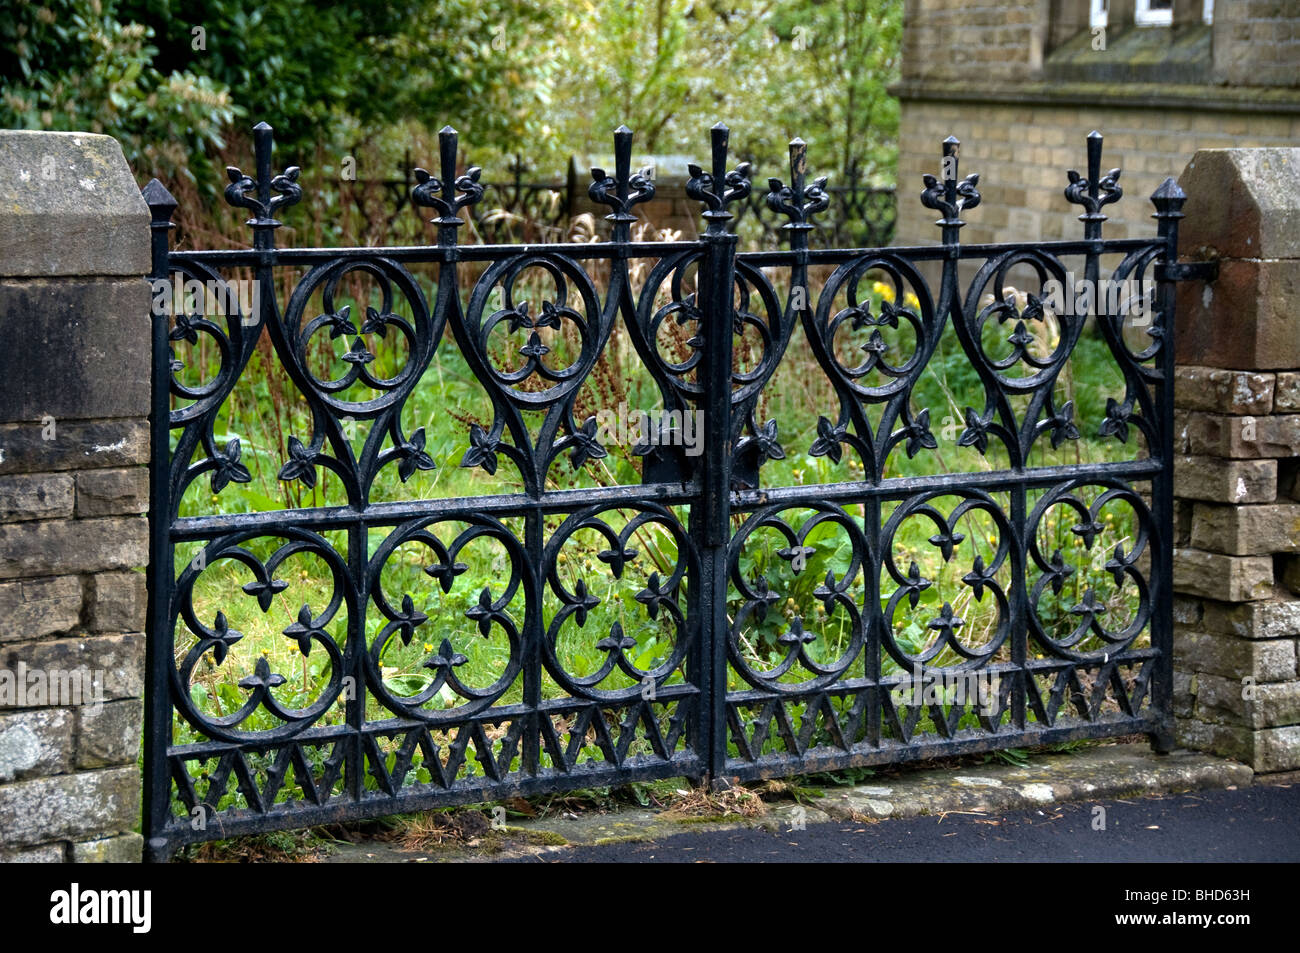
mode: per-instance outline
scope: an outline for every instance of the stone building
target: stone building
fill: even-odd
[[[1109,237],[1141,236],[1151,232],[1149,195],[1166,176],[1180,174],[1198,148],[1300,145],[1300,0],[940,0],[905,0],[902,77],[895,90],[901,101],[898,243],[938,241],[933,212],[912,200],[922,187],[922,173],[939,173],[940,141],[951,134],[961,140],[961,173],[979,172],[983,204],[967,216],[961,239],[967,243],[1082,237],[1078,208],[1062,199],[1066,169],[1085,169],[1085,135],[1094,128],[1106,135],[1102,169],[1120,167],[1127,200],[1107,208]]]

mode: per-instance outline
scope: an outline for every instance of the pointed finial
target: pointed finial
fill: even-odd
[[[729,128],[719,121],[710,129],[711,147],[711,171],[707,171],[695,164],[687,165],[691,176],[685,187],[688,196],[707,205],[707,209],[703,214],[709,224],[705,233],[712,235],[720,235],[726,232],[725,222],[733,216],[725,210],[728,203],[745,198],[750,194],[751,184],[749,178],[751,167],[749,163],[741,163],[733,171],[727,172]]]
[[[981,197],[976,187],[979,181],[979,173],[972,173],[959,181],[960,141],[952,134],[942,141],[942,157],[940,179],[931,174],[923,174],[924,189],[920,196],[923,206],[942,212],[944,217],[935,223],[943,228],[943,242],[952,244],[958,240],[958,230],[965,224],[960,217],[963,210],[971,209],[980,204]]]
[[[149,208],[155,212],[155,218],[159,217],[156,213],[161,210],[165,210],[168,216],[179,204],[159,179],[153,178],[142,190],[141,194]]]

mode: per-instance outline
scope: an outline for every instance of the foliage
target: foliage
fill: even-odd
[[[320,5],[304,0],[47,0],[15,4],[0,26],[0,114],[4,126],[102,132],[119,137],[138,175],[197,181],[207,202],[216,201],[224,164],[245,165],[246,126],[263,118],[274,126],[281,165],[303,165],[313,191],[337,192],[341,159],[354,155],[359,178],[384,178],[410,153],[426,163],[436,156],[436,130],[447,122],[460,130],[475,162],[504,179],[505,156],[519,154],[540,178],[563,174],[570,154],[607,151],[612,130],[624,121],[636,131],[638,152],[703,153],[709,126],[720,119],[732,126],[737,156],[760,163],[762,174],[781,174],[788,140],[797,134],[810,142],[814,168],[878,182],[890,180],[896,148],[897,105],[886,90],[897,75],[902,0],[792,0],[624,0],[609,5],[582,0],[540,5],[514,0],[405,0],[379,5],[353,0]]]
[[[733,127],[733,146],[772,175],[782,173],[788,140],[798,135],[809,142],[814,168],[888,181],[896,155],[897,105],[886,89],[897,77],[902,0],[806,0],[777,4],[761,0],[630,0],[602,6],[597,17],[588,1],[569,5],[568,40],[557,53],[568,65],[556,102],[573,105],[561,144],[585,142],[606,150],[609,131],[623,121],[637,131],[640,151],[699,154],[706,144],[705,130],[719,119]]]
[[[0,45],[9,55],[0,57],[0,125],[10,128],[40,128],[98,132],[117,136],[132,163],[210,177],[213,168],[205,156],[223,145],[222,130],[239,115],[226,86],[201,72],[184,69],[161,71],[155,63],[154,29],[121,15],[117,3],[80,0],[50,0],[42,5],[23,3],[10,7],[0,22]]]

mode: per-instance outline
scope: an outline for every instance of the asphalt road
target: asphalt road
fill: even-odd
[[[1262,784],[1233,791],[1220,790],[1159,797],[1076,803],[1005,815],[956,814],[865,823],[844,822],[808,825],[804,831],[771,832],[757,829],[683,833],[659,841],[582,847],[522,859],[517,862],[591,863],[770,862],[824,863],[843,862],[1300,862],[1300,783],[1287,786]],[[1101,817],[1094,809],[1104,807],[1105,830],[1093,829]]]

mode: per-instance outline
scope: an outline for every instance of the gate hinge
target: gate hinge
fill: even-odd
[[[1211,282],[1217,279],[1219,271],[1219,263],[1216,259],[1207,261],[1193,262],[1162,263],[1157,264],[1155,271],[1156,280],[1181,281],[1190,281],[1199,280]]]

